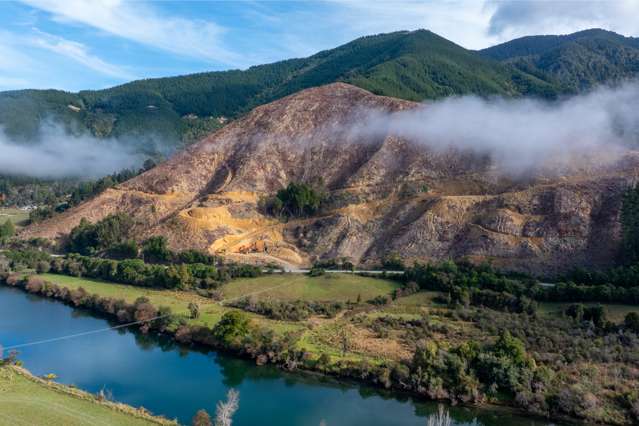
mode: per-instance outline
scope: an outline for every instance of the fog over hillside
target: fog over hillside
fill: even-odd
[[[630,82],[614,88],[608,87],[555,102],[542,101],[528,98],[511,99],[499,98],[481,98],[474,96],[451,97],[437,102],[423,104],[416,109],[390,114],[371,111],[366,119],[353,124],[353,132],[357,134],[394,134],[439,150],[454,148],[490,155],[498,167],[509,173],[521,173],[540,167],[574,166],[576,161],[583,160],[602,162],[613,159],[626,148],[636,148],[639,143],[639,82]]]
[[[40,127],[41,138],[36,142],[29,144],[13,142],[0,128],[0,175],[7,175],[26,176],[40,178],[98,178],[126,168],[139,168],[148,156],[141,152],[139,144],[134,143],[130,138],[123,140],[114,138],[104,139],[96,138],[90,135],[74,135],[65,130],[63,126],[52,122],[47,122]],[[143,139],[161,152],[169,153],[160,138],[148,136]]]
[[[620,86],[600,88],[589,93],[553,102],[529,98],[509,99],[501,97],[483,98],[475,96],[450,97],[440,101],[425,103],[414,109],[391,114],[374,111],[354,112],[351,133],[359,138],[374,138],[384,134],[393,134],[438,150],[454,148],[489,155],[498,168],[506,173],[520,174],[542,167],[559,171],[564,167],[614,160],[624,149],[637,147],[639,139],[639,82],[630,82]],[[41,142],[26,145],[12,142],[4,133],[0,133],[0,174],[13,174],[44,178],[78,177],[95,178],[126,168],[139,167],[146,157],[140,150],[140,141],[95,138],[88,135],[79,136],[70,134],[62,126],[50,123],[41,126]],[[149,135],[145,138],[154,149],[170,155],[169,144],[163,144],[160,138]]]

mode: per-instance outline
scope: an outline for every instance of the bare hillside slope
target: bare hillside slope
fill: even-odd
[[[622,192],[636,179],[639,156],[631,152],[611,164],[577,168],[570,172],[514,179],[498,172],[487,157],[451,149],[442,151],[388,134],[365,135],[352,129],[371,110],[393,112],[416,107],[412,102],[377,96],[348,84],[337,83],[301,92],[260,107],[159,166],[55,218],[25,229],[22,236],[63,237],[84,217],[94,221],[116,211],[127,211],[137,219],[140,240],[159,233],[168,237],[173,248],[200,248],[246,261],[274,261],[291,265],[305,265],[318,258],[347,256],[356,262],[373,263],[386,253],[395,251],[410,261],[466,257],[491,260],[498,266],[540,272],[552,272],[576,265],[607,264],[614,256],[619,235],[619,214]],[[323,184],[331,196],[318,216],[282,222],[258,212],[258,200],[295,181]]]

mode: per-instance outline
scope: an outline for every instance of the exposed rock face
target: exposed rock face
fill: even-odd
[[[533,178],[513,180],[496,172],[485,157],[457,151],[434,151],[425,146],[387,134],[365,137],[350,128],[371,109],[392,112],[416,107],[410,102],[378,96],[346,84],[337,83],[301,92],[258,108],[161,165],[53,219],[23,230],[24,236],[62,237],[84,217],[94,221],[116,211],[127,211],[138,220],[139,239],[158,234],[166,235],[174,248],[201,248],[245,261],[271,261],[300,266],[322,257],[350,257],[354,262],[373,263],[387,252],[397,252],[408,260],[428,260],[465,257],[492,260],[497,266],[548,274],[577,265],[606,265],[613,258],[619,240],[621,193],[637,178],[639,155],[630,152],[612,164],[576,170],[560,177],[538,174]],[[323,182],[330,195],[330,201],[317,217],[281,222],[258,212],[258,200],[294,181]]]

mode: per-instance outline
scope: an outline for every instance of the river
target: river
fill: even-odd
[[[351,426],[426,425],[428,415],[436,411],[437,404],[391,394],[373,388],[300,374],[287,373],[270,366],[258,367],[250,362],[214,352],[181,347],[166,339],[120,329],[22,348],[18,357],[36,375],[55,373],[60,383],[71,384],[93,393],[103,389],[115,399],[137,407],[142,406],[156,413],[188,425],[196,410],[203,408],[214,414],[216,401],[224,398],[229,388],[236,388],[240,393],[240,408],[234,419],[234,426],[274,425],[281,426],[318,426],[322,421],[328,426]],[[27,294],[17,289],[0,286],[0,343],[4,347],[109,327],[108,321],[55,301]],[[503,426],[519,425],[546,426],[552,423],[515,415],[507,410],[449,407],[454,425]]]

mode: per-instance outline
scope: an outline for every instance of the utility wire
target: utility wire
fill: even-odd
[[[126,323],[111,327],[99,329],[63,336],[47,339],[14,345],[6,347],[0,347],[5,350],[10,350],[42,344],[54,342],[98,333],[127,327],[139,324],[153,321],[171,316],[172,314],[163,315],[155,317],[148,319]]]
[[[123,328],[172,316],[174,314],[169,314],[165,315],[159,316],[148,319],[121,324],[116,326],[99,329],[63,336],[53,338],[30,342],[4,347],[0,344],[0,351],[7,350],[11,350],[59,341],[65,340],[108,331]],[[219,305],[223,306],[223,303],[227,303],[236,300],[262,293],[279,288],[291,285],[297,282],[295,279],[287,283],[243,295],[235,298],[227,299],[218,302]]]

